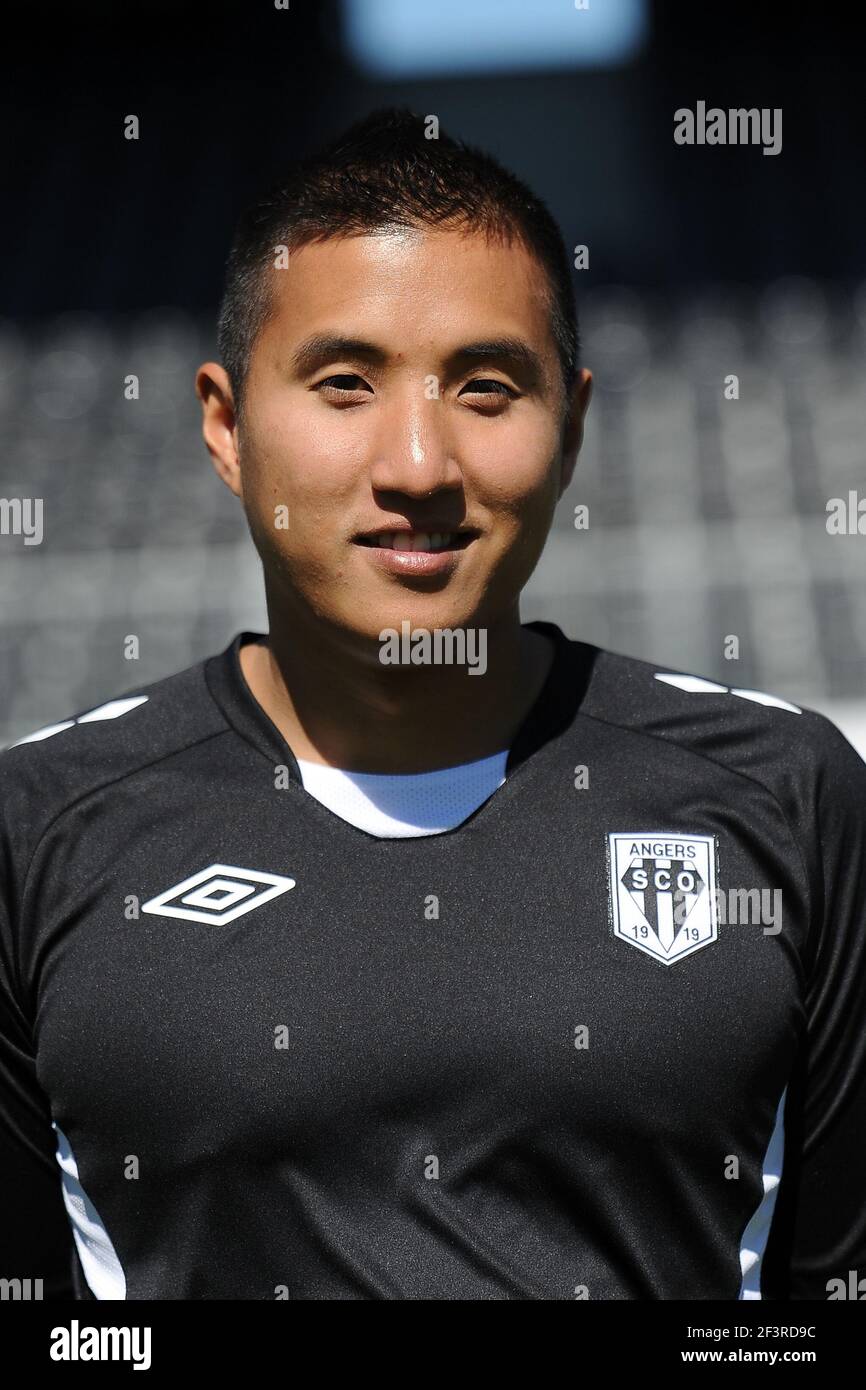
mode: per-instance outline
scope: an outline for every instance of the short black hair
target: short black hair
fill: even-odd
[[[237,225],[226,267],[226,280],[218,318],[218,348],[232,387],[238,418],[243,416],[244,391],[253,346],[271,311],[275,247],[286,245],[290,253],[304,245],[342,235],[372,233],[390,227],[453,225],[507,240],[518,239],[545,269],[550,289],[549,307],[567,400],[577,375],[580,344],[569,257],[559,228],[545,204],[526,185],[485,152],[439,132],[437,138],[428,138],[427,119],[406,107],[376,108],[317,154],[298,163],[243,212]]]

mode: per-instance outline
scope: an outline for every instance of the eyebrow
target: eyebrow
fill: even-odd
[[[389,358],[388,352],[373,343],[357,338],[328,334],[315,334],[302,342],[292,355],[291,361],[294,373],[303,376],[336,359],[364,361],[377,366],[384,366]],[[539,354],[522,339],[510,335],[496,338],[474,341],[461,345],[449,355],[448,363],[455,366],[464,362],[481,361],[496,362],[507,367],[516,367],[531,378],[534,384],[544,379],[544,364]]]

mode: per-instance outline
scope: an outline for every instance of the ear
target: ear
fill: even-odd
[[[235,496],[242,500],[242,483],[237,434],[237,420],[231,385],[225,369],[219,363],[207,362],[199,367],[195,381],[196,394],[202,404],[202,430],[204,441],[217,474]]]
[[[578,372],[573,386],[563,427],[560,482],[557,501],[561,497],[570,484],[583,440],[584,422],[592,394],[592,374],[588,369],[582,368]]]

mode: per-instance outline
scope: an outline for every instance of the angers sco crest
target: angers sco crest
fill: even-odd
[[[609,838],[609,868],[613,934],[668,966],[718,939],[718,931],[714,837],[705,835],[684,835],[672,832],[610,833]]]

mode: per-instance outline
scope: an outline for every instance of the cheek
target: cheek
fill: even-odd
[[[291,548],[291,534],[319,534],[324,540],[332,533],[334,514],[357,486],[359,458],[363,456],[356,430],[354,437],[344,423],[315,408],[315,401],[291,409],[262,409],[257,412],[255,433],[249,442],[242,464],[246,465],[251,484],[245,491],[258,513],[272,512],[274,506],[282,503],[290,509],[291,526],[284,534],[285,548]],[[328,530],[319,525],[325,518],[331,518]]]
[[[476,425],[472,427],[472,438],[465,439],[467,464],[466,472],[481,503],[497,510],[524,514],[527,520],[547,508],[549,495],[556,493],[558,438],[547,422],[526,416],[522,421],[503,421],[501,430],[488,421],[483,435]]]

